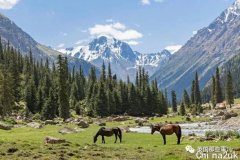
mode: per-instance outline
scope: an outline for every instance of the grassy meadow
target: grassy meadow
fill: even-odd
[[[195,149],[199,146],[226,146],[239,149],[240,139],[229,141],[220,141],[216,142],[208,141],[210,142],[191,141],[186,137],[183,138],[181,145],[176,145],[177,139],[175,135],[167,136],[167,145],[164,146],[162,138],[158,132],[153,135],[149,134],[129,133],[123,133],[123,142],[121,143],[114,144],[114,137],[106,138],[106,144],[101,144],[101,137],[99,137],[97,143],[93,145],[93,137],[100,127],[97,125],[93,124],[88,128],[78,133],[66,134],[63,135],[57,132],[62,128],[66,126],[67,127],[73,128],[78,127],[72,124],[63,124],[62,126],[54,125],[46,125],[41,129],[37,129],[26,127],[18,128],[14,128],[8,131],[0,130],[0,159],[41,159],[52,160],[59,159],[63,160],[76,159],[117,159],[115,160],[121,159],[140,160],[138,159],[148,160],[163,159],[161,160],[184,159],[196,159],[195,155],[186,152],[185,149],[186,145],[192,145]],[[46,136],[51,136],[65,139],[70,143],[56,144],[45,144],[44,140]],[[131,125],[134,121],[126,121],[124,122],[107,122],[107,127],[117,126],[121,127]],[[172,118],[168,118],[168,120],[174,122],[183,120],[183,118],[179,116]],[[155,122],[166,121],[163,118],[156,118],[150,122]]]

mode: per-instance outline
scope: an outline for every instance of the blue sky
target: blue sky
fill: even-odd
[[[113,36],[119,39],[130,43],[134,50],[147,53],[160,51],[168,46],[172,47],[182,45],[192,36],[194,32],[208,25],[225,9],[232,4],[235,0],[0,0],[0,12],[8,17],[12,20],[25,31],[31,35],[35,40],[43,44],[57,48],[66,47],[70,47],[83,44],[95,37],[102,35]]]

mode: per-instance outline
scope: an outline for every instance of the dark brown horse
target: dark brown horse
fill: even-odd
[[[107,128],[103,127],[101,128],[100,128],[96,135],[94,137],[94,143],[96,143],[97,139],[98,136],[102,136],[102,143],[106,143],[105,142],[104,136],[110,137],[111,136],[114,134],[115,134],[115,143],[117,142],[117,138],[118,136],[120,140],[120,144],[122,140],[122,133],[121,129],[117,127],[115,128]]]
[[[158,124],[156,125],[151,125],[151,134],[154,134],[155,130],[156,131],[160,132],[162,136],[164,141],[164,146],[166,143],[166,135],[173,135],[171,134],[175,133],[178,139],[177,142],[177,144],[180,144],[181,134],[181,127],[179,125],[171,124]]]

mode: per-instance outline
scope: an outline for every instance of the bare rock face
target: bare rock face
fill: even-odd
[[[12,126],[9,125],[2,122],[0,122],[0,129],[5,130],[11,130]]]
[[[45,138],[45,143],[48,144],[57,144],[64,143],[67,141],[64,139],[62,139],[48,136],[48,137]]]
[[[43,125],[39,123],[35,122],[31,122],[26,125],[28,126],[30,126],[28,127],[39,129],[43,127]]]

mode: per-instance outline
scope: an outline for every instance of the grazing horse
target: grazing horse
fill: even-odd
[[[171,124],[159,124],[157,125],[151,125],[151,134],[152,134],[156,131],[160,132],[162,136],[164,141],[164,146],[166,143],[166,135],[173,135],[171,134],[175,133],[178,139],[177,144],[180,144],[181,134],[181,127],[179,125]]]
[[[106,143],[105,142],[104,136],[110,137],[111,136],[114,134],[115,134],[115,143],[117,142],[117,138],[118,136],[120,140],[120,144],[122,140],[122,133],[121,129],[117,127],[115,128],[109,128],[101,127],[94,137],[94,143],[96,143],[97,139],[98,136],[102,136],[102,143]]]

